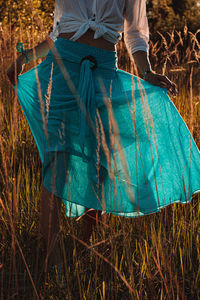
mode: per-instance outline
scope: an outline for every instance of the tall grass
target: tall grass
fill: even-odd
[[[78,253],[78,248],[82,223],[66,217],[62,207],[62,246],[65,256],[66,280],[67,284],[64,290],[60,288],[59,284],[43,274],[46,253],[44,246],[38,234],[38,222],[41,181],[41,165],[35,143],[16,97],[6,76],[6,71],[9,65],[16,55],[15,48],[17,42],[15,33],[5,26],[1,32],[2,38],[0,44],[1,67],[0,98],[0,188],[0,295],[1,299],[123,299],[200,299],[200,208],[199,195],[195,196],[191,203],[186,205],[175,204],[163,209],[161,213],[138,218],[128,219],[105,214],[92,237],[93,245],[85,255]],[[200,117],[199,70],[200,48],[197,38],[198,33],[192,34],[185,29],[184,34],[175,31],[168,34],[168,38],[162,36],[158,42],[150,45],[151,60],[153,69],[169,76],[178,86],[179,94],[173,101],[192,132],[198,146],[200,147]],[[118,45],[119,61],[119,67],[132,73],[136,72],[135,67],[128,57],[124,46],[122,42]],[[33,35],[28,31],[20,34],[21,41],[27,41],[25,47],[29,49],[43,39],[43,35]],[[37,63],[42,61],[38,61],[27,65],[25,71]]]

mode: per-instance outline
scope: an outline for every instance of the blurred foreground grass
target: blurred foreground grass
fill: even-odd
[[[200,195],[196,195],[189,205],[174,204],[164,209],[159,213],[144,217],[128,219],[106,215],[102,217],[102,223],[93,234],[93,248],[86,252],[78,253],[78,242],[73,236],[80,237],[80,231],[82,224],[78,224],[74,219],[67,219],[63,211],[62,217],[63,251],[66,261],[67,287],[63,291],[57,283],[43,274],[45,255],[44,247],[38,235],[38,216],[41,182],[41,165],[36,147],[31,133],[13,90],[6,76],[6,71],[13,60],[15,53],[15,46],[18,41],[8,28],[3,28],[0,46],[0,122],[0,267],[0,299],[125,299],[200,299]],[[150,44],[150,56],[153,69],[161,73],[168,75],[171,80],[177,83],[179,93],[176,99],[172,99],[183,118],[192,132],[196,143],[200,148],[200,88],[199,84],[200,72],[199,68],[200,48],[196,35],[189,34],[185,29],[184,36],[176,32],[169,34],[168,40],[162,36],[157,44]],[[119,59],[119,67],[127,71],[134,72],[134,67],[129,58],[122,42],[118,45]],[[44,35],[38,36],[34,41],[28,31],[21,35],[21,41],[25,42],[26,48],[30,48],[43,40]],[[25,67],[24,72],[35,64],[31,63]]]

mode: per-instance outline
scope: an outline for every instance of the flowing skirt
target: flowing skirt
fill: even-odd
[[[44,186],[51,192],[62,199],[65,205],[67,216],[76,217],[82,215],[87,207],[101,210],[106,213],[112,213],[116,215],[133,217],[142,216],[157,212],[162,208],[173,203],[190,203],[193,194],[200,191],[200,153],[185,123],[167,94],[167,90],[151,84],[118,68],[117,63],[117,53],[113,51],[108,51],[62,38],[58,38],[44,61],[35,67],[19,76],[17,84],[14,88],[25,116],[28,122],[37,146],[42,164],[42,177]]]

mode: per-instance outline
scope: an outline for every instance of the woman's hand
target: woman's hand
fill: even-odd
[[[151,65],[149,60],[148,53],[144,51],[140,51],[140,50],[134,53],[133,54],[133,58],[136,64],[140,71],[144,76],[144,79],[150,83],[156,85],[157,85],[163,88],[167,88],[168,91],[174,96],[178,95],[177,94],[177,91],[176,84],[172,82],[165,76],[154,73],[156,72],[151,71]]]
[[[148,72],[145,77],[145,80],[152,84],[157,85],[163,88],[167,88],[168,92],[174,96],[178,95],[177,94],[177,89],[176,84],[170,81],[167,76],[157,74],[152,72]]]
[[[17,81],[17,76],[22,73],[24,66],[25,62],[25,58],[26,59],[24,55],[20,55],[17,59],[16,62],[13,62],[9,69],[7,71],[7,75],[12,85],[16,85]],[[15,65],[16,67],[16,72],[15,69]]]

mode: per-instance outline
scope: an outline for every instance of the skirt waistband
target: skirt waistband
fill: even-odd
[[[117,52],[115,51],[110,51],[99,48],[85,44],[77,42],[72,41],[64,38],[57,38],[57,39],[54,43],[55,49],[56,47],[55,52],[53,48],[49,51],[47,58],[53,55],[57,59],[67,60],[69,62],[80,64],[82,59],[87,56],[92,56],[96,59],[97,63],[97,69],[101,68],[106,69],[116,70],[117,68]]]

